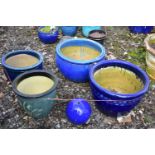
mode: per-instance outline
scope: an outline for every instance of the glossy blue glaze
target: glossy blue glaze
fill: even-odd
[[[42,69],[43,67],[43,56],[40,52],[29,50],[15,50],[17,51],[13,51],[9,52],[6,54],[2,56],[2,63],[1,61],[4,71],[4,72],[7,77],[10,81],[13,81],[17,76],[26,71],[37,69]],[[6,63],[6,59],[12,56],[18,55],[19,54],[28,54],[36,57],[37,59],[38,57],[38,62],[35,64],[31,66],[20,68],[18,68],[11,66],[7,64]]]
[[[108,61],[103,61],[99,63],[98,63],[91,68],[89,73],[90,79],[90,84],[92,93],[95,100],[108,100],[106,101],[102,101],[96,102],[97,107],[102,111],[108,114],[113,115],[117,115],[118,112],[123,113],[128,112],[132,109],[139,103],[141,99],[148,90],[149,86],[149,79],[146,73],[141,69],[137,66],[131,63],[125,61],[119,60],[106,60]],[[136,93],[132,94],[121,94],[110,91],[102,87],[95,81],[94,77],[94,73],[98,70],[105,67],[109,67],[107,66],[117,66],[123,68],[124,68],[133,72],[143,81],[144,85],[143,89]],[[107,101],[109,100],[116,100],[114,101]]]
[[[88,39],[68,39],[66,40],[61,42],[57,45],[56,50],[56,64],[62,74],[68,79],[75,82],[87,82],[89,79],[89,75],[88,77],[90,66],[93,65],[95,63],[105,59],[105,50],[103,46],[96,42]],[[94,48],[100,52],[100,55],[96,58],[91,60],[83,61],[70,59],[64,56],[61,51],[61,47],[62,48],[68,46],[86,46]]]
[[[76,35],[77,31],[77,26],[61,26],[61,28],[63,35],[68,36],[72,36]]]
[[[46,44],[56,43],[55,42],[57,41],[59,33],[57,29],[54,33],[48,33],[42,32],[39,30],[45,26],[41,26],[43,27],[39,27],[38,32],[38,36],[41,41]]]
[[[85,100],[83,99],[74,99],[70,101],[67,106],[66,111],[66,115],[69,121],[74,124],[79,125],[84,124],[88,121],[90,117],[92,112],[90,104]]]
[[[129,30],[133,33],[144,33],[145,34],[149,33],[153,30],[153,26],[129,26]]]
[[[34,71],[29,71],[24,73],[20,75],[14,80],[12,86],[13,84],[13,89],[15,93],[16,94],[20,105],[28,114],[34,118],[39,119],[44,118],[42,117],[47,117],[48,115],[51,111],[52,107],[56,104],[54,99],[53,101],[52,99],[56,97],[56,90],[58,82],[57,77],[50,72],[43,70],[32,70]],[[30,95],[24,94],[18,91],[17,88],[19,82],[26,78],[34,76],[38,76],[36,75],[46,76],[54,81],[54,86],[50,89],[43,93],[36,95]]]
[[[88,36],[90,32],[90,31],[95,30],[101,30],[103,28],[100,26],[83,26],[82,29],[82,33],[85,37],[89,37]]]

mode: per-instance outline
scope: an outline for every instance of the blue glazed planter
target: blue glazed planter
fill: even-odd
[[[49,113],[50,113],[52,108],[55,104],[55,101],[51,99],[56,97],[56,90],[58,82],[57,77],[50,72],[41,70],[32,70],[34,71],[29,71],[22,74],[17,77],[13,82],[13,89],[15,93],[17,96],[19,103],[24,110],[31,116],[34,118],[39,119],[45,117],[47,117]],[[33,76],[38,76],[36,75],[41,76],[45,76],[53,80],[54,82],[54,86],[50,89],[43,93],[35,95],[30,95],[24,94],[18,91],[17,88],[18,84],[23,80],[26,78]],[[50,97],[50,101],[49,99]]]
[[[129,30],[133,33],[144,33],[145,34],[149,33],[153,30],[153,26],[129,26]]]
[[[107,100],[107,101],[97,101],[96,104],[96,105],[99,109],[107,114],[115,116],[119,113],[123,113],[128,112],[134,108],[140,101],[141,99],[148,90],[149,86],[149,79],[146,73],[141,69],[137,66],[131,63],[125,61],[117,60],[106,60],[108,61],[103,61],[99,63],[98,63],[91,68],[89,73],[90,79],[90,84],[92,93],[95,100]],[[102,87],[95,81],[94,77],[94,73],[98,70],[105,67],[109,67],[110,66],[117,66],[123,68],[124,68],[133,72],[143,81],[144,85],[143,89],[136,93],[130,94],[121,94],[110,91]],[[116,100],[114,101],[108,101],[109,100]]]
[[[62,26],[61,28],[63,35],[68,36],[72,36],[76,35],[77,31],[77,26]]]
[[[102,27],[100,26],[83,26],[82,29],[82,33],[85,37],[89,37],[88,36],[90,32],[90,31],[97,30],[102,30]]]
[[[57,29],[54,33],[48,33],[42,32],[39,30],[45,26],[41,26],[43,27],[39,27],[38,32],[38,36],[40,40],[41,41],[46,44],[51,44],[56,42],[58,38],[59,33]]]
[[[43,55],[39,52],[34,51],[30,50],[16,50],[18,51],[13,51],[9,52],[6,54],[2,56],[2,64],[4,71],[4,72],[9,80],[12,81],[19,75],[24,72],[27,71],[37,69],[42,69],[43,67]],[[12,56],[18,55],[19,54],[27,54],[33,56],[35,56],[38,60],[39,61],[35,64],[31,66],[21,68],[17,68],[9,65],[7,64],[6,63],[6,59]]]
[[[89,79],[89,72],[90,66],[97,62],[98,62],[105,59],[105,51],[104,47],[100,44],[94,41],[87,39],[68,39],[64,41],[59,43],[56,48],[56,62],[57,66],[62,74],[68,79],[75,82],[87,82]],[[100,55],[94,59],[85,61],[76,60],[70,59],[66,57],[62,54],[61,49],[62,48],[66,47],[67,46],[86,46],[94,48],[100,52]]]

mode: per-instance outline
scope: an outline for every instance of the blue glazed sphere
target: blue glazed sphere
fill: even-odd
[[[138,33],[136,34],[142,33],[146,34],[151,32],[153,30],[153,26],[129,26],[129,30],[133,33]]]
[[[79,125],[84,124],[88,121],[90,117],[92,112],[90,104],[85,100],[83,99],[74,99],[70,101],[67,106],[66,110],[66,114],[68,118],[69,121],[74,124]]]
[[[41,41],[46,44],[51,44],[56,42],[58,38],[59,33],[57,29],[54,33],[46,33],[39,30],[44,27],[43,25],[43,27],[39,27],[38,32],[38,36],[40,40]]]
[[[62,26],[61,28],[63,35],[68,36],[74,36],[77,32],[77,26]]]

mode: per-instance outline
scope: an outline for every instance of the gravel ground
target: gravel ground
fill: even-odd
[[[152,84],[149,91],[141,102],[132,112],[127,115],[123,117],[121,116],[116,118],[107,116],[102,113],[96,109],[94,103],[91,103],[92,108],[93,112],[88,124],[79,126],[75,126],[68,121],[65,114],[66,102],[61,102],[54,107],[48,117],[44,119],[39,120],[35,120],[26,114],[19,105],[16,97],[13,91],[10,82],[8,82],[5,76],[1,67],[0,68],[0,128],[65,128],[80,128],[78,129],[87,128],[115,128],[155,128],[155,85]],[[63,98],[79,98],[92,99],[90,89],[88,83],[82,84],[78,84],[67,80],[63,76],[58,70],[55,64],[55,48],[56,44],[46,45],[40,42],[37,36],[36,27],[0,27],[0,57],[7,52],[12,50],[27,49],[31,49],[42,52],[45,59],[44,63],[46,69],[51,71],[55,73],[59,79],[58,93],[58,97]],[[105,46],[109,55],[109,59],[116,57],[118,59],[125,59],[128,57],[128,53],[132,50],[134,50],[143,45],[143,41],[146,35],[134,35],[129,32],[127,27],[107,27],[107,38],[105,42]],[[80,30],[76,36],[81,37]]]

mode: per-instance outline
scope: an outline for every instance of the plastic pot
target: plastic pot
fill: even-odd
[[[147,75],[142,69],[135,65],[131,63],[125,61],[119,60],[107,60],[98,63],[91,68],[89,73],[90,79],[90,84],[92,93],[95,100],[105,100],[107,101],[97,101],[96,104],[96,105],[99,109],[101,111],[109,115],[115,116],[119,113],[124,113],[128,112],[134,108],[140,101],[141,99],[145,94],[148,90],[149,86],[149,79]],[[144,85],[143,89],[135,93],[129,94],[122,94],[113,92],[106,89],[102,87],[95,81],[94,77],[94,73],[101,68],[109,67],[111,66],[115,66],[123,68],[133,72],[134,73],[141,79]],[[110,101],[113,100],[115,101]]]
[[[24,110],[31,116],[34,118],[39,119],[45,117],[47,117],[50,112],[52,108],[55,104],[55,101],[51,99],[56,97],[56,90],[58,82],[57,77],[52,73],[47,71],[41,70],[35,70],[33,71],[29,71],[25,73],[22,74],[16,78],[13,82],[13,89],[14,91],[17,96],[19,103]],[[34,95],[30,95],[24,94],[19,91],[18,91],[17,87],[20,82],[25,79],[29,77],[36,76],[45,76],[53,80],[54,82],[54,86],[50,89],[45,92],[44,92],[40,94]],[[50,97],[50,101],[49,99]]]
[[[90,31],[95,30],[102,30],[102,27],[100,26],[83,26],[82,28],[82,32],[83,36],[88,37]]]
[[[5,73],[7,77],[10,81],[13,81],[17,76],[26,71],[37,69],[42,69],[43,67],[43,56],[40,52],[29,50],[16,50],[18,51],[13,51],[9,52],[6,54],[2,56],[2,62],[1,62]],[[11,66],[7,64],[6,63],[6,59],[8,59],[8,58],[16,55],[20,55],[18,54],[27,54],[33,56],[35,56],[38,60],[39,61],[35,64],[31,66],[19,68]]]
[[[150,34],[152,35],[149,35],[146,37],[144,41],[146,49],[146,62],[147,66],[146,70],[148,74],[152,80],[155,80],[155,34]],[[153,42],[153,48],[152,45],[150,43],[152,40]]]
[[[89,32],[88,38],[97,42],[101,44],[102,46],[103,44],[103,42],[106,36],[105,31],[101,30],[93,30]]]

